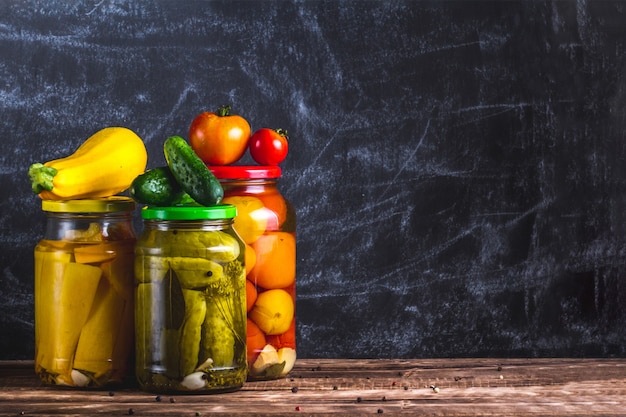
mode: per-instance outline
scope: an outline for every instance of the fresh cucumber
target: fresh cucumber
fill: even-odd
[[[222,187],[218,180],[190,146],[186,140],[179,136],[171,136],[165,141],[164,148],[165,157],[171,172],[186,193],[194,200],[201,205],[206,206],[210,206],[218,204],[222,200],[224,192]]]
[[[172,206],[191,205],[198,205],[198,203],[190,197],[187,193],[183,191],[183,193],[171,203]]]
[[[130,196],[139,203],[143,204],[161,206],[167,206],[174,205],[181,201],[186,194],[181,186],[171,172],[168,166],[163,166],[150,169],[134,179],[129,189]]]

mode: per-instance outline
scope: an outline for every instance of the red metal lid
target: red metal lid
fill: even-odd
[[[209,168],[218,179],[265,179],[280,178],[282,172],[280,166],[231,165],[224,165],[222,166],[209,166]]]

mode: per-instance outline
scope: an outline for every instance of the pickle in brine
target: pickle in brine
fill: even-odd
[[[207,309],[206,301],[203,293],[199,291],[183,289],[183,294],[185,301],[185,318],[181,329],[180,350],[180,367],[182,376],[186,376],[194,372],[198,364],[198,360],[201,340],[202,324],[205,320]]]
[[[201,289],[219,281],[223,275],[223,267],[219,264],[210,260],[201,258],[181,257],[173,257],[168,259],[171,268],[177,276],[182,288],[191,289]]]
[[[211,358],[213,367],[218,368],[228,368],[232,367],[235,353],[235,337],[232,320],[229,310],[224,307],[229,304],[223,305],[218,305],[218,303],[227,303],[229,296],[214,296],[208,297],[206,318],[202,326],[202,332],[203,336],[200,353],[200,360],[204,361]],[[225,313],[229,318],[224,317]]]
[[[163,315],[163,307],[162,302],[163,298],[162,287],[161,285],[150,283],[141,283],[136,286],[135,301],[136,306],[135,321],[135,326],[136,352],[137,364],[144,364],[149,368],[156,367],[160,367],[163,360],[162,340],[165,323]],[[137,369],[138,373],[144,372],[144,369]]]
[[[139,255],[136,259],[134,263],[135,281],[139,283],[146,283],[153,282],[158,283],[162,282],[169,270],[169,258],[145,255],[145,256]]]

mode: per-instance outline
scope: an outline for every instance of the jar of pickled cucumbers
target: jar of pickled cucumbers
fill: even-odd
[[[100,387],[120,383],[131,375],[134,338],[134,308],[133,273],[135,234],[132,225],[132,213],[136,204],[125,196],[107,198],[58,201],[42,200],[42,209],[46,215],[46,228],[43,238],[34,249],[35,267],[34,297],[35,301],[35,371],[45,384],[78,387]]]
[[[296,359],[296,328],[295,305],[296,273],[296,215],[293,207],[278,190],[277,183],[281,176],[281,168],[277,166],[240,166],[230,165],[209,167],[225,189],[223,202],[237,206],[237,214],[233,227],[245,242],[247,308],[247,349],[249,373],[248,380],[274,379],[285,376],[293,367]]]
[[[246,300],[244,244],[231,226],[237,209],[231,205],[209,206],[143,207],[144,229],[135,248],[135,272],[136,376],[141,389],[153,392],[191,392],[202,393],[232,391],[241,388],[247,377],[246,354]]]

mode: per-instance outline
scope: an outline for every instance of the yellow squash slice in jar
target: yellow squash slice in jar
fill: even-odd
[[[88,317],[101,276],[101,271],[99,267],[75,263],[68,263],[64,268],[62,276],[47,277],[54,295],[46,299],[55,305],[45,305],[44,309],[57,312],[49,317],[50,321],[47,341],[45,345],[49,350],[43,355],[41,365],[45,369],[50,373],[57,374],[70,374],[72,367],[72,361],[81,331]]]

